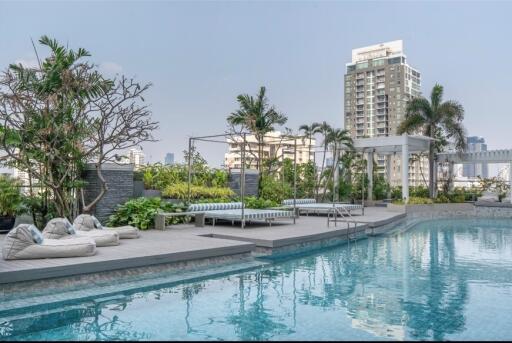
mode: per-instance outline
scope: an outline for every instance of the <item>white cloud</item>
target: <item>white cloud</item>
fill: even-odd
[[[15,62],[15,64],[21,64],[26,68],[34,68],[38,67],[38,63],[37,59],[17,59]]]
[[[113,76],[121,73],[123,69],[122,66],[114,62],[103,62],[99,65],[99,69],[101,73],[106,74],[110,76]]]

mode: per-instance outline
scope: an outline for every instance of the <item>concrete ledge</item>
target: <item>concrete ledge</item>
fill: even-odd
[[[328,231],[303,235],[299,235],[292,237],[273,239],[264,239],[240,236],[236,235],[214,233],[212,236],[215,238],[234,240],[254,243],[256,247],[276,248],[308,242],[324,240],[332,238],[347,236],[347,228],[340,228],[338,229],[332,229]],[[365,231],[369,224],[358,224],[355,232],[353,227],[350,229],[350,233]]]

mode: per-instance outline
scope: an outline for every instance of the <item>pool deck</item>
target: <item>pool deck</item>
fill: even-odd
[[[263,223],[251,223],[244,230],[237,226],[223,225],[196,227],[192,224],[169,226],[164,231],[152,230],[141,233],[141,239],[122,240],[119,246],[97,248],[97,252],[94,256],[84,257],[9,261],[0,260],[0,284],[107,271],[197,260],[226,256],[248,255],[258,247],[273,249],[302,243],[347,237],[347,223],[339,221],[335,227],[332,222],[328,228],[326,216],[301,216],[294,225],[289,221],[277,222],[270,227]],[[353,219],[359,223],[355,231],[353,223],[349,233],[367,231],[369,234],[373,227],[381,226],[403,218],[405,214],[392,212],[382,207],[367,207],[364,216],[354,214]],[[4,235],[0,235],[0,246],[3,244]]]

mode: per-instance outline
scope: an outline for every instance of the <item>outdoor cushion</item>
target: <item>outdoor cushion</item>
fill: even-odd
[[[39,244],[34,242],[33,233],[34,229],[39,231],[35,226],[28,224],[20,224],[9,232],[4,240],[2,251],[2,255],[5,260],[24,259],[49,258],[90,256],[94,255],[96,250],[96,245],[94,241],[86,237],[61,240],[48,239],[44,239]]]
[[[242,203],[240,202],[230,202],[226,203],[210,203],[192,204],[188,206],[187,212],[203,212],[217,210],[224,210],[241,209],[242,207]]]
[[[97,247],[111,246],[119,244],[119,233],[110,231],[93,229],[88,231],[85,231],[68,228],[73,225],[65,218],[54,218],[48,222],[43,231],[43,237],[51,239],[66,239],[78,237],[85,237],[92,238],[95,242]],[[77,234],[71,234],[73,229],[75,230]]]
[[[103,227],[97,218],[93,216],[86,214],[81,214],[74,219],[73,225],[77,230],[86,231],[90,231],[95,229],[109,231],[118,233],[120,239],[131,239],[140,237],[139,229],[130,225],[118,227]]]
[[[477,201],[497,202],[499,201],[499,198],[497,194],[493,192],[489,191],[484,191],[481,197],[478,197]]]
[[[305,204],[316,203],[316,200],[314,199],[295,199],[295,203],[296,205],[301,204]],[[294,199],[287,199],[283,200],[283,205],[293,205],[294,203]]]

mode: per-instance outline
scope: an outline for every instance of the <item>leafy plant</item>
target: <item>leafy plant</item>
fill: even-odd
[[[292,187],[287,183],[279,180],[275,180],[272,176],[263,175],[260,179],[260,198],[267,199],[280,204],[284,199],[292,198],[293,194]]]
[[[142,230],[146,230],[154,226],[154,217],[159,212],[182,212],[186,211],[186,206],[182,204],[172,204],[165,201],[160,198],[149,198],[139,197],[141,198],[132,199],[123,204],[118,206],[116,210],[109,218],[108,225],[115,226],[128,225],[132,225]],[[184,222],[188,220],[188,217],[182,216],[167,218],[171,224],[176,224]]]
[[[190,185],[190,193],[191,199],[228,198],[226,199],[232,198],[235,194],[230,188],[224,187],[209,187],[193,185]],[[188,192],[189,188],[187,183],[177,183],[168,186],[163,192],[163,196],[176,199],[184,200],[188,200]]]
[[[8,176],[4,175],[0,175],[0,216],[14,216],[23,212],[24,212],[23,199],[20,190],[20,182]]]
[[[259,198],[253,196],[249,196],[244,198],[245,206],[246,208],[257,209],[262,209],[280,206],[278,205],[280,204],[275,201],[267,199]]]

